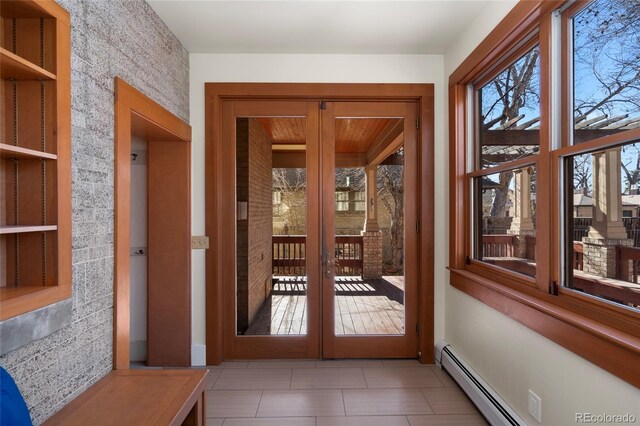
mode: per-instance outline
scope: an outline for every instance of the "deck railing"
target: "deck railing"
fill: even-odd
[[[272,271],[273,275],[293,276],[302,276],[306,275],[306,235],[282,236],[272,236]],[[363,251],[363,236],[358,236],[343,235],[335,237],[335,259],[336,275],[345,276],[362,276],[364,252]]]
[[[514,235],[482,235],[482,257],[515,257]]]

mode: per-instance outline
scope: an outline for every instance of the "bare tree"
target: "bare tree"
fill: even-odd
[[[285,222],[284,227],[284,234],[300,234],[302,235],[306,233],[306,169],[300,168],[289,169],[285,168],[274,168],[272,172],[273,191],[279,193],[281,205],[277,213],[284,218]]]
[[[636,0],[598,0],[590,4],[576,16],[574,26],[574,72],[576,77],[575,104],[575,116],[578,121],[596,112],[613,116],[622,112],[633,113],[640,111],[640,30],[640,3]]]
[[[592,159],[590,154],[585,154],[581,155],[573,156],[573,181],[574,191],[585,191],[590,194],[592,190]]]
[[[400,165],[382,165],[378,167],[378,177],[377,181],[378,191],[378,198],[386,210],[390,218],[389,238],[391,257],[391,268],[399,271],[403,271],[404,239],[403,231],[404,229],[404,213],[403,208],[404,186],[403,175],[404,167]],[[399,155],[403,155],[401,150]]]
[[[626,191],[629,192],[632,187],[637,188],[640,181],[640,146],[637,144],[623,146],[623,157],[626,157],[626,163],[624,160],[621,164],[625,179]]]
[[[497,126],[501,129],[506,129],[523,117],[522,111],[527,109],[538,113],[539,95],[539,49],[536,47],[512,64],[484,87],[480,91],[482,109],[481,124],[483,131],[487,131]],[[499,186],[494,188],[495,194],[491,210],[491,216],[505,216],[510,184],[513,177],[513,171],[507,171],[499,173]],[[510,154],[502,156],[514,159],[532,152],[532,147],[503,147],[496,150],[498,158],[508,150]],[[483,166],[490,166],[498,164],[483,157]],[[482,146],[484,154],[489,148]]]

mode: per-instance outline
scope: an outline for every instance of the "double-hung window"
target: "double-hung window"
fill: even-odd
[[[640,10],[636,2],[607,0],[565,2],[552,0],[521,2],[449,77],[450,122],[450,258],[451,284],[516,319],[633,384],[640,386],[640,153]]]

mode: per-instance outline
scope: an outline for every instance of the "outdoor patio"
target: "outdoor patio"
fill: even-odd
[[[380,279],[365,280],[357,276],[338,276],[336,280],[335,321],[336,335],[400,335],[404,333],[404,276],[384,276]],[[307,329],[306,301],[306,276],[274,276],[274,285],[271,294],[264,302],[245,334],[250,335],[296,335],[305,334]]]

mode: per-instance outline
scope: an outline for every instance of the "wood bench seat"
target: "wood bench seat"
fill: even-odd
[[[205,408],[205,392],[207,370],[184,369],[180,370],[139,370],[114,370],[80,395],[52,417],[46,421],[44,425],[204,425],[206,417]]]

